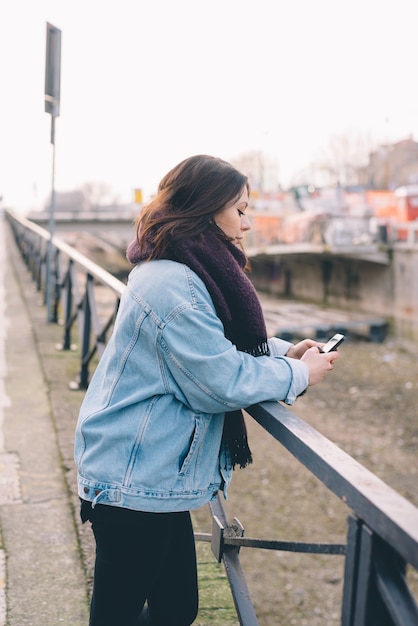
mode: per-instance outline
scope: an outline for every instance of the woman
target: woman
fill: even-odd
[[[338,353],[321,354],[315,341],[307,339],[295,345],[276,338],[268,339],[259,300],[246,272],[248,263],[240,242],[251,226],[246,211],[250,198],[247,178],[225,161],[201,154],[182,161],[162,179],[156,196],[137,219],[137,236],[128,248],[127,257],[135,265],[121,300],[114,331],[87,390],[76,429],[75,452],[82,519],[91,521],[96,543],[96,560],[90,626],[131,626],[142,623],[169,626],[188,626],[197,616],[198,602],[195,548],[189,511],[215,498],[219,490],[226,496],[233,468],[247,466],[252,460],[241,409],[264,400],[280,400],[290,404],[309,386],[319,382],[332,368]]]

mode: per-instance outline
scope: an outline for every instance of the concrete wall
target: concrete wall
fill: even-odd
[[[393,301],[394,313],[396,320],[396,330],[398,335],[411,339],[418,340],[418,249],[414,248],[405,248],[399,246],[394,249],[394,261],[393,265],[394,273],[394,282]]]
[[[394,334],[403,338],[418,340],[418,247],[409,248],[395,247],[389,265],[364,261],[358,259],[319,255],[302,255],[262,256],[251,259],[252,269],[251,278],[258,290],[274,295],[293,298],[365,313],[371,316],[385,317],[390,323]]]

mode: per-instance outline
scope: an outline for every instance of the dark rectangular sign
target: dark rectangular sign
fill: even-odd
[[[47,22],[46,60],[45,83],[45,111],[55,117],[59,116],[60,98],[60,77],[61,55],[61,31]]]

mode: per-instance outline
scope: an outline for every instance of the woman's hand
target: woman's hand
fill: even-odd
[[[333,351],[328,353],[321,353],[316,345],[315,347],[311,347],[306,350],[301,359],[308,367],[309,371],[309,385],[314,385],[321,381],[333,368],[335,360],[339,358],[339,355],[337,351]]]
[[[301,359],[302,357],[309,348],[316,347],[320,348],[325,344],[315,341],[311,339],[305,339],[290,347],[286,355],[286,356],[297,359]]]

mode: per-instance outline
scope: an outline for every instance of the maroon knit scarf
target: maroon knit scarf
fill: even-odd
[[[255,289],[244,271],[246,260],[244,253],[235,245],[222,239],[215,233],[209,230],[198,240],[182,240],[172,243],[166,258],[185,264],[203,280],[212,298],[216,311],[224,326],[225,336],[241,351],[257,356],[269,354],[266,328],[261,306]],[[252,456],[248,444],[245,423],[241,409],[226,413],[223,438],[230,456],[230,461],[233,468],[238,464],[242,469],[252,462]],[[148,258],[148,250],[142,252],[136,239],[128,247],[127,258],[133,265]]]

